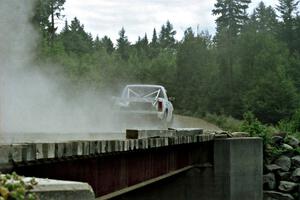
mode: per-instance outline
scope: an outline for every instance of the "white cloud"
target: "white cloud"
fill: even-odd
[[[198,26],[200,31],[207,30],[211,33],[215,33],[215,16],[212,16],[211,10],[213,9],[216,0],[132,0],[88,0],[84,1],[74,0],[66,0],[65,9],[64,13],[69,22],[71,20],[76,16],[84,25],[87,32],[91,32],[93,36],[99,35],[101,37],[107,35],[114,40],[118,37],[119,30],[123,27],[125,28],[126,34],[131,42],[137,41],[138,36],[143,36],[146,32],[148,35],[148,39],[152,37],[153,28],[156,28],[158,32],[163,24],[168,20],[173,24],[174,28],[177,32],[176,38],[181,39],[186,28],[191,27],[196,30]],[[277,0],[265,0],[266,5],[270,5],[274,6],[277,2]],[[251,11],[261,1],[259,0],[253,0],[250,9]]]

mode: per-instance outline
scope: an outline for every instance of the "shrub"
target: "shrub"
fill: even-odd
[[[296,137],[299,139],[300,139],[300,135],[298,134],[300,131],[300,109],[297,109],[293,115],[290,119],[284,119],[279,121],[277,125],[277,129],[278,129]]]
[[[22,179],[25,177],[21,177],[15,173],[11,173],[13,174],[0,174],[0,200],[25,200],[23,199],[30,200],[36,200],[39,198],[34,194],[29,191],[38,183],[33,179],[32,179],[28,182],[26,182]]]
[[[234,118],[230,116],[221,115],[211,114],[209,114],[209,113],[205,115],[204,119],[207,121],[216,125],[222,129],[228,131],[239,131],[242,122],[241,121]]]
[[[250,136],[256,137],[260,137],[263,139],[264,149],[268,143],[269,143],[270,139],[271,128],[267,126],[262,124],[251,112],[246,112],[243,117],[244,117],[244,120],[241,126],[240,130],[246,132],[247,132],[251,135]]]

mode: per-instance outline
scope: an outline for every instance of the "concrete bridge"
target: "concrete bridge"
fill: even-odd
[[[128,130],[124,139],[104,140],[87,140],[56,142],[39,142],[23,144],[5,144],[0,146],[0,171],[15,171],[20,175],[63,180],[86,182],[91,185],[97,199],[176,199],[233,200],[238,199],[261,200],[263,195],[262,190],[262,141],[258,138],[236,138],[218,137],[214,134],[203,133],[203,129],[179,129],[175,130]]]

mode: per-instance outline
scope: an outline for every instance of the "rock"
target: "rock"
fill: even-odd
[[[275,164],[268,164],[270,165],[265,165],[265,168],[270,172],[276,171],[281,169],[281,167]]]
[[[219,130],[221,131],[217,131],[214,133],[222,135],[227,135],[229,133],[227,131]]]
[[[279,136],[283,138],[284,138],[288,135],[287,134],[286,132],[276,132],[278,133],[273,133],[273,136]]]
[[[291,172],[282,172],[278,171],[277,174],[279,177],[281,181],[286,181],[290,180]]]
[[[295,148],[299,146],[299,140],[293,136],[288,136],[286,139],[287,144],[288,144],[293,147]]]
[[[264,191],[263,194],[264,197],[262,198],[265,200],[294,200],[294,197],[292,195],[279,192],[273,191]]]
[[[250,137],[250,134],[246,132],[235,132],[231,133],[232,137]]]
[[[272,144],[276,145],[277,146],[281,146],[283,144],[284,140],[285,139],[281,136],[276,135],[271,138]]]
[[[230,133],[229,132],[221,131],[216,131],[215,133],[215,137],[218,138],[223,138],[232,137]]]
[[[289,157],[285,156],[281,156],[273,162],[277,165],[280,166],[282,171],[287,171],[285,172],[289,171],[289,170],[291,166],[291,159]]]
[[[278,189],[281,191],[286,192],[290,192],[294,190],[298,187],[298,184],[293,182],[285,181],[280,181],[280,183]]]
[[[276,188],[276,182],[275,175],[273,173],[269,173],[265,175],[263,175],[263,183],[264,189],[268,189],[272,190]]]
[[[296,168],[300,167],[300,155],[296,155],[298,156],[295,156],[291,158],[292,162],[292,163]]]
[[[299,183],[300,181],[300,168],[296,168],[293,172],[291,176],[291,180],[292,180]]]
[[[282,146],[284,149],[289,150],[293,150],[293,147],[289,145],[284,143]]]

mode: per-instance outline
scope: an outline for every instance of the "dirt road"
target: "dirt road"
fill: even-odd
[[[201,119],[192,117],[185,116],[179,115],[175,115],[174,122],[172,126],[172,127],[177,128],[202,128],[206,130],[212,130],[216,131],[221,130],[220,128],[213,124],[207,122]]]
[[[0,143],[22,143],[26,142],[30,143],[54,142],[66,141],[77,140],[112,140],[125,139],[126,135],[124,129],[122,132],[120,131],[109,132],[103,131],[79,133],[78,132],[68,133],[14,133],[16,134],[11,133],[6,139],[6,141],[0,141]],[[201,119],[197,118],[178,115],[175,115],[174,122],[171,128],[202,128],[205,130],[211,130],[216,131],[221,129],[218,127]],[[148,127],[144,129],[159,129],[154,127]]]

